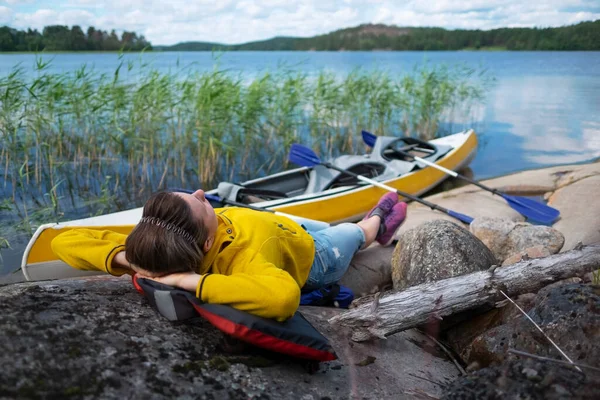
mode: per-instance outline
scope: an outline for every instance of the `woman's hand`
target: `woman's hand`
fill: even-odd
[[[187,272],[183,273],[175,273],[167,275],[160,277],[150,277],[139,274],[143,277],[166,285],[171,286],[177,287],[191,292],[195,292],[199,281],[201,278],[203,276],[193,272]]]

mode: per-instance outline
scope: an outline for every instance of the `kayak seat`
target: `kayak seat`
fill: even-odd
[[[391,179],[412,171],[415,167],[415,163],[399,160],[386,161],[378,160],[374,160],[368,155],[343,155],[332,161],[335,166],[351,172],[371,178],[376,178],[378,181]],[[342,173],[333,169],[329,169],[321,165],[317,165],[310,170],[309,180],[305,194],[313,194],[337,187],[344,186],[353,186],[365,184],[355,178]]]
[[[420,154],[419,156],[427,161],[434,162],[445,156],[448,152],[452,150],[452,147],[447,145],[438,145],[412,138],[404,138],[380,136],[378,137],[370,157],[380,162],[389,163],[395,161],[402,161],[407,162],[400,156],[397,158],[393,157],[394,153],[393,149],[396,148],[401,149],[405,147],[412,147],[421,144],[419,147],[426,149],[426,154]],[[420,169],[425,167],[427,165],[412,161],[413,169]]]

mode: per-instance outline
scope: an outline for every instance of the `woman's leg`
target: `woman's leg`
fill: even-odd
[[[314,239],[315,243],[315,255],[309,276],[304,287],[310,290],[315,289],[336,283],[343,275],[347,270],[353,257],[359,249],[363,247],[366,239],[364,230],[358,224],[350,223],[343,223],[332,227],[315,232],[309,232]]]
[[[371,245],[376,238],[382,221],[380,217],[375,215],[367,219],[359,222],[357,224],[363,231],[365,238],[365,242],[361,249],[366,248]]]

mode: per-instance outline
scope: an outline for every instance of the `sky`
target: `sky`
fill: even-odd
[[[600,19],[600,0],[360,0],[164,0],[0,0],[0,24],[20,29],[33,28],[40,29],[51,24],[78,25],[85,29],[90,26],[103,30],[132,31],[142,34],[154,45],[169,45],[184,41],[203,41],[232,44],[267,39],[277,36],[294,36],[307,37],[365,23],[379,23],[402,26],[433,26],[451,29],[491,29],[499,27],[548,27],[568,25],[582,21]]]

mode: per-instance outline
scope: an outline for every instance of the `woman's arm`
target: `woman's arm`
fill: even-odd
[[[125,273],[132,273],[125,258],[125,245],[126,235],[107,230],[96,230],[92,229],[76,228],[58,235],[51,243],[52,250],[59,258],[69,265],[77,269],[86,270],[96,270],[119,276]]]

